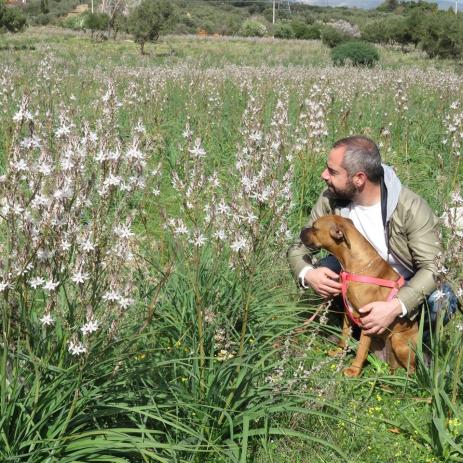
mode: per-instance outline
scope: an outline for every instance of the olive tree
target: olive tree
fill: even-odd
[[[134,39],[140,46],[141,54],[145,54],[144,47],[146,42],[156,42],[161,32],[172,15],[172,8],[170,3],[166,0],[143,0],[130,14],[128,24],[130,33],[133,35]]]

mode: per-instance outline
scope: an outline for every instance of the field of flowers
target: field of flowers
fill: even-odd
[[[19,37],[2,37],[0,85],[0,307],[0,460],[7,462],[306,462],[414,462],[463,461],[462,323],[459,316],[435,334],[431,364],[422,357],[416,376],[388,375],[387,366],[372,358],[362,378],[349,381],[340,374],[351,354],[328,358],[327,334],[337,331],[327,323],[327,307],[313,296],[301,297],[287,270],[285,252],[303,225],[322,184],[319,177],[330,145],[339,137],[361,133],[378,140],[385,162],[394,166],[403,182],[426,198],[441,219],[446,247],[439,276],[452,284],[461,300],[463,295],[462,195],[463,107],[461,75],[448,62],[425,62],[418,52],[407,55],[383,49],[383,66],[375,69],[332,68],[327,50],[318,42],[167,37],[143,58],[129,40],[96,44],[83,34],[35,28]],[[316,320],[304,326],[303,321],[317,311]]]

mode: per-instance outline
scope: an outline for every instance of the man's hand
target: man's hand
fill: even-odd
[[[304,277],[305,283],[313,288],[316,293],[325,298],[331,298],[341,293],[341,289],[342,285],[338,281],[340,276],[328,268],[324,267],[319,267],[314,269],[307,271]]]
[[[390,302],[378,301],[370,303],[359,309],[359,313],[361,314],[360,322],[363,329],[364,334],[368,335],[381,334],[389,327],[396,317],[402,314],[402,308],[400,302],[397,298],[393,298]]]

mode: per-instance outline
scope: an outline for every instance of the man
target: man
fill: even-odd
[[[380,255],[390,263],[398,273],[405,277],[406,283],[390,302],[377,301],[360,308],[362,328],[367,335],[380,334],[398,317],[416,318],[426,298],[431,312],[431,320],[435,319],[440,306],[449,301],[448,314],[454,313],[458,302],[448,286],[437,292],[435,277],[437,271],[435,259],[442,249],[438,231],[438,220],[424,199],[403,186],[391,167],[382,165],[378,147],[371,139],[361,136],[353,136],[336,141],[328,156],[326,167],[321,176],[328,186],[321,194],[311,213],[307,227],[311,226],[316,219],[324,215],[335,214],[350,218],[356,227],[376,249]],[[316,265],[313,260],[313,252],[300,242],[288,249],[288,258],[291,270],[301,286],[305,288],[310,287],[322,297],[329,299],[339,295],[342,289],[338,276],[340,265],[333,256],[323,259]]]

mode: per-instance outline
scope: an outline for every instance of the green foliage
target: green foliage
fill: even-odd
[[[417,380],[420,387],[428,392],[431,399],[431,411],[432,417],[429,434],[415,426],[415,431],[432,449],[434,454],[441,458],[441,461],[463,461],[463,409],[462,402],[463,386],[461,379],[463,364],[463,339],[458,325],[454,324],[447,331],[443,328],[443,309],[438,318],[436,327],[430,339],[429,346],[418,346],[417,357]],[[422,319],[421,331],[424,323]],[[415,424],[410,421],[411,426]]]
[[[166,0],[143,0],[131,13],[128,20],[128,27],[134,38],[135,42],[140,44],[141,53],[144,54],[144,46],[146,42],[154,42],[158,39],[162,29],[165,27],[166,23],[172,15],[172,8],[170,3]]]
[[[389,16],[382,19],[375,20],[366,24],[362,30],[362,38],[367,41],[376,43],[391,44],[396,43],[404,45],[413,41],[413,36],[407,18],[396,16]]]
[[[244,22],[240,29],[240,34],[246,37],[262,37],[267,35],[267,29],[265,25],[257,20],[253,19],[249,19]]]
[[[278,22],[273,28],[273,33],[274,37],[284,39],[291,39],[295,37],[295,34],[292,28],[292,25],[286,22]]]
[[[460,17],[451,12],[440,12],[423,17],[420,41],[421,46],[426,53],[431,57],[459,59],[463,56],[463,23]]]
[[[2,1],[0,4],[0,33],[2,30],[14,33],[22,31],[26,25],[26,17],[19,8],[13,7],[6,7]]]
[[[379,54],[375,47],[367,42],[359,41],[349,41],[334,48],[331,53],[332,60],[335,65],[344,65],[348,60],[355,66],[365,66],[372,67],[379,59]]]
[[[305,22],[299,20],[295,20],[291,22],[291,26],[294,32],[295,38],[300,39],[311,40],[320,39],[320,26],[313,24],[308,24]]]
[[[100,31],[108,29],[109,20],[109,16],[104,13],[87,13],[84,18],[84,27],[89,29],[93,32],[98,30]]]
[[[84,15],[75,15],[71,16],[68,16],[61,20],[59,24],[63,27],[75,30],[84,30],[86,26],[86,16]],[[47,18],[46,14],[42,17]],[[48,19],[50,19],[49,16]]]
[[[321,38],[322,42],[330,48],[333,48],[344,42],[346,42],[353,39],[351,37],[345,34],[330,26],[325,25],[321,30]]]

